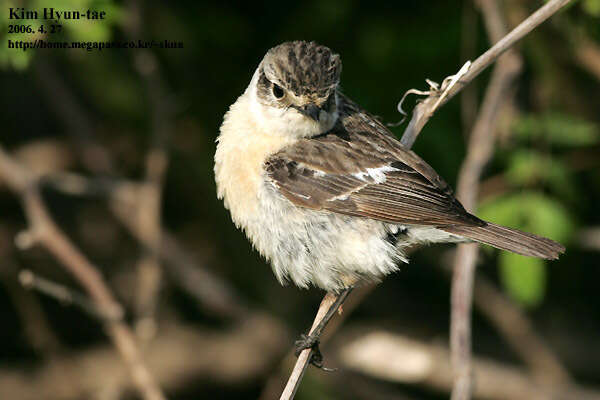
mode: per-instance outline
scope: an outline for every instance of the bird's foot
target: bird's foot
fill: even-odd
[[[302,334],[299,339],[295,342],[295,354],[297,358],[303,350],[307,349],[311,349],[312,353],[310,357],[309,363],[318,368],[323,370],[327,372],[333,372],[338,369],[332,368],[328,368],[323,365],[323,356],[320,350],[319,345],[320,341],[318,335],[308,335]]]

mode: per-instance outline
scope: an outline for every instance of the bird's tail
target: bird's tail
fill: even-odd
[[[564,253],[565,249],[561,244],[549,239],[532,234],[494,224],[489,222],[482,226],[449,226],[439,227],[441,230],[498,248],[498,249],[510,251],[522,255],[547,259],[557,259],[560,253]]]

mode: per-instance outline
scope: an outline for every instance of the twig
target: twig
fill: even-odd
[[[328,329],[320,336],[320,345],[326,343],[329,339],[337,330],[342,323],[376,286],[374,282],[373,284],[365,285],[353,290],[353,294],[344,304],[343,311],[338,318],[332,319],[328,325]],[[296,362],[296,358],[294,352],[289,352],[287,356],[280,363],[282,367],[276,370],[267,380],[258,399],[261,400],[270,400],[276,397],[285,383],[287,376],[283,376],[283,369]]]
[[[18,269],[17,264],[12,261],[8,254],[0,254],[3,260],[3,267],[0,273],[0,278],[3,282],[8,295],[15,308],[20,320],[22,328],[26,337],[33,348],[38,352],[42,353],[44,357],[62,351],[62,345],[59,339],[55,334],[40,303],[38,298],[31,292],[26,290],[19,284],[15,280]]]
[[[590,227],[581,230],[578,234],[577,239],[582,247],[585,249],[591,250],[600,251],[600,227]]]
[[[500,40],[472,63],[469,69],[459,82],[447,91],[444,99],[439,105],[443,105],[456,95],[461,89],[469,83],[485,69],[489,66],[503,53],[539,25],[573,0],[550,0]],[[402,144],[407,148],[411,148],[419,134],[436,109],[435,105],[441,93],[435,93],[430,95],[424,100],[415,106],[411,120],[405,130],[401,140]]]
[[[189,390],[190,382],[208,382],[223,387],[245,387],[250,382],[257,382],[269,372],[287,348],[291,336],[283,323],[261,312],[248,314],[247,318],[225,327],[209,329],[200,325],[192,326],[177,320],[166,321],[157,334],[144,350],[144,358],[159,384],[166,389],[174,393]],[[124,394],[123,399],[141,397],[129,394],[134,387],[125,375],[115,374],[122,367],[122,361],[111,345],[99,344],[86,347],[84,351],[66,351],[48,355],[46,359],[36,367],[22,363],[18,365],[5,363],[0,366],[0,400],[92,400],[95,394],[117,386]],[[195,398],[206,398],[201,395]]]
[[[509,95],[509,90],[521,68],[521,59],[511,50],[499,59],[484,97],[483,103],[469,139],[467,155],[461,167],[457,187],[457,196],[467,210],[475,208],[479,182],[483,169],[493,154],[493,145],[495,141],[495,127],[498,111]],[[460,244],[457,250],[452,281],[451,302],[451,358],[455,373],[454,387],[452,393],[452,400],[470,400],[472,388],[471,343],[471,308],[475,267],[478,251],[478,244]],[[491,41],[499,40],[506,30],[496,0],[478,0]]]
[[[329,321],[346,299],[353,288],[348,288],[343,290],[339,294],[327,293],[323,298],[312,326],[308,335],[320,335]],[[293,399],[312,356],[313,356],[313,350],[309,348],[302,351],[298,358],[286,385],[280,397],[280,400],[288,400]]]
[[[0,175],[12,191],[21,196],[26,215],[30,225],[30,235],[38,243],[42,245],[79,281],[102,312],[111,315],[117,315],[122,314],[122,309],[115,299],[98,270],[70,241],[67,237],[53,221],[46,208],[37,187],[37,183],[29,171],[13,160],[0,145]],[[146,400],[161,400],[166,399],[142,360],[133,335],[121,318],[105,322],[108,334],[127,365],[134,384],[141,395]]]
[[[600,81],[600,47],[590,39],[585,37],[583,38],[578,38],[577,43],[578,43],[575,52],[575,57],[579,65],[590,73],[596,80]]]
[[[463,0],[461,22],[461,36],[460,59],[472,59],[477,55],[478,21],[478,14],[471,0]],[[470,131],[476,118],[478,105],[478,94],[476,81],[464,88],[460,97],[460,106],[462,125],[462,129],[465,133]]]
[[[76,305],[86,312],[102,321],[107,321],[115,319],[118,320],[123,318],[122,310],[115,310],[120,312],[116,314],[108,314],[103,310],[98,308],[96,304],[83,295],[65,286],[36,275],[31,270],[22,270],[19,274],[18,278],[23,287],[27,289],[34,289],[67,305]]]
[[[441,344],[431,343],[384,331],[371,329],[367,327],[355,332],[348,332],[349,341],[345,339],[337,352],[338,358],[345,370],[350,369],[380,380],[401,384],[420,385],[429,389],[447,392],[451,390],[453,383],[453,371],[450,359],[449,349]],[[540,385],[531,379],[526,370],[517,366],[499,362],[489,359],[476,357],[473,362],[476,379],[473,395],[479,399],[496,400],[515,399],[540,400],[562,399],[577,400],[600,400],[600,393],[596,387],[579,385],[556,387]]]
[[[571,384],[571,378],[566,370],[541,337],[537,335],[530,321],[519,308],[513,303],[485,277],[479,274],[475,276],[473,298],[475,306],[495,325],[503,337],[530,368],[532,374],[541,387],[555,388],[559,391]]]
[[[171,132],[171,128],[169,118],[171,109],[159,70],[159,63],[156,57],[151,51],[145,49],[133,53],[133,65],[145,86],[148,95],[152,125],[152,142],[146,157],[145,167],[146,171],[145,178],[138,201],[136,212],[140,235],[144,236],[142,254],[137,266],[138,288],[136,299],[136,320],[135,325],[137,334],[146,341],[154,335],[156,328],[155,315],[163,272],[160,265],[160,255],[162,224],[161,214],[162,190],[165,176],[168,165],[168,154],[166,148],[166,143]],[[141,35],[143,18],[142,7],[138,0],[130,0],[129,5],[131,22],[128,31],[130,39],[134,40]]]
[[[170,266],[165,270],[178,285],[201,304],[206,311],[229,318],[238,318],[243,316],[248,310],[246,303],[235,290],[229,284],[210,272],[203,264],[199,262],[178,242],[173,234],[163,229],[160,234],[161,238],[160,257]],[[134,217],[134,212],[140,195],[136,184],[130,183],[126,183],[117,186],[109,193],[110,209],[124,227],[144,246],[151,246]]]
[[[464,74],[457,74],[459,81],[452,80],[450,84],[438,91],[434,91],[423,101],[414,108],[412,117],[402,137],[401,142],[406,148],[411,148],[419,133],[438,107],[442,106],[478,75],[484,69],[494,62],[498,57],[512,46],[520,39],[567,4],[573,0],[551,0],[523,22],[472,63]],[[299,357],[282,395],[281,399],[292,399],[302,377],[309,359],[310,352],[304,351]],[[320,319],[320,315],[326,314],[323,308],[328,306],[332,300],[327,298],[332,294],[326,294],[317,313],[313,327]],[[468,299],[454,299],[454,302],[462,302],[457,304],[470,304],[470,290]],[[496,114],[490,103],[490,110],[481,112]],[[514,73],[510,68],[502,71]],[[459,282],[465,284],[462,278]],[[467,359],[471,356],[469,351]]]
[[[136,222],[135,216],[140,193],[137,183],[119,177],[118,171],[114,167],[115,163],[109,151],[95,140],[95,132],[89,116],[76,100],[75,96],[57,74],[51,70],[49,65],[45,64],[35,70],[39,76],[39,82],[48,104],[53,107],[67,127],[67,131],[82,148],[82,161],[89,170],[100,176],[92,179],[71,173],[53,174],[49,179],[51,184],[61,191],[74,195],[90,194],[95,195],[107,195],[113,202],[111,210],[119,220],[137,240],[150,247],[152,243],[146,243],[146,237]],[[185,249],[173,234],[163,230],[159,235],[162,239],[161,257],[169,266],[166,271],[177,285],[194,298],[207,311],[215,315],[222,315],[228,318],[237,318],[246,314],[248,310],[245,303],[231,286],[215,275]],[[109,178],[102,176],[107,173],[115,178]],[[75,120],[71,115],[78,115]],[[91,150],[86,152],[86,146]]]
[[[163,262],[169,266],[164,270],[178,286],[195,299],[204,311],[217,316],[236,319],[241,317],[248,312],[247,304],[235,290],[226,282],[215,275],[207,268],[205,260],[199,260],[184,247],[171,232],[162,228],[160,235],[161,239],[160,256]],[[128,230],[135,240],[148,247],[152,245],[142,231],[141,227],[136,218],[136,211],[139,197],[143,194],[140,189],[141,185],[136,182],[118,178],[90,178],[73,173],[55,173],[42,178],[40,183],[47,184],[56,190],[70,195],[81,196],[103,196],[109,200],[109,206],[113,214],[122,225]]]
[[[442,87],[441,91],[435,91],[414,108],[412,117],[402,137],[401,142],[406,148],[411,148],[420,132],[437,108],[443,105],[455,95],[501,55],[518,41],[572,0],[551,0],[523,22],[472,63],[458,81],[454,81],[452,85]],[[281,399],[292,399],[309,360],[309,352],[303,352],[298,359]],[[313,327],[320,319],[320,315],[326,314],[323,308],[328,306],[332,300],[327,298],[332,294],[326,294],[317,313]],[[470,304],[470,297],[467,303]]]
[[[52,73],[49,65],[45,64],[35,70],[39,76],[39,82],[48,103],[61,118],[74,141],[82,146],[82,161],[87,169],[101,176],[92,179],[71,173],[55,174],[44,179],[61,191],[74,195],[90,194],[95,195],[107,195],[111,200],[119,200],[124,196],[133,208],[112,206],[111,209],[119,221],[125,225],[132,235],[146,246],[150,247],[152,243],[145,243],[146,237],[137,225],[134,217],[140,195],[137,183],[120,178],[114,162],[109,151],[95,140],[95,131],[92,127],[91,119],[84,109],[77,102],[74,95],[56,73]],[[179,242],[174,235],[165,230],[160,233],[162,239],[161,258],[171,266],[165,270],[171,275],[174,282],[195,299],[208,311],[215,315],[222,315],[229,318],[242,317],[247,311],[245,303],[230,285],[212,273],[194,258]],[[102,175],[107,173],[112,174],[113,180]],[[73,120],[72,116],[77,114],[78,118]],[[89,152],[85,150],[86,145],[90,148]],[[130,195],[121,196],[122,192]]]

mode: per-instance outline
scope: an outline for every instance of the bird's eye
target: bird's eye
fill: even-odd
[[[272,91],[275,98],[280,99],[284,97],[284,91],[279,85],[275,84],[273,84]]]

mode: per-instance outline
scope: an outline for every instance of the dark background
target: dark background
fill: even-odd
[[[0,145],[43,177],[43,196],[56,222],[101,271],[127,312],[126,319],[135,326],[140,313],[136,301],[142,281],[139,260],[145,250],[112,211],[114,187],[102,183],[139,182],[146,178],[146,157],[153,148],[168,154],[168,168],[162,183],[161,224],[195,262],[182,272],[163,262],[153,318],[157,340],[176,326],[211,338],[187,350],[198,363],[211,352],[215,360],[228,359],[222,367],[184,365],[159,379],[169,398],[258,398],[268,380],[279,391],[278,373],[285,377],[292,364],[283,361],[295,338],[309,327],[323,292],[279,286],[268,266],[235,227],[216,195],[212,169],[215,141],[224,112],[244,90],[266,50],[286,40],[315,40],[341,54],[343,64],[342,91],[385,122],[397,122],[401,117],[395,106],[408,88],[427,89],[426,78],[439,82],[490,47],[480,13],[472,2],[414,1],[391,2],[322,0],[302,2],[152,2],[141,4],[102,1],[60,2],[24,1],[14,5],[34,9],[46,7],[107,10],[107,21],[66,21],[64,32],[47,40],[113,40],[146,39],[182,41],[184,49],[122,50],[64,50],[28,51],[0,48]],[[520,310],[575,382],[586,387],[600,387],[600,301],[598,296],[600,235],[598,205],[600,201],[600,2],[591,0],[576,3],[534,31],[516,47],[525,62],[512,102],[501,110],[496,150],[482,180],[480,216],[551,237],[565,244],[568,252],[557,262],[539,262],[486,250],[481,255],[477,273]],[[114,397],[102,397],[100,388],[86,393],[80,374],[88,373],[81,357],[93,357],[96,350],[110,347],[99,320],[77,307],[25,288],[18,282],[19,271],[27,270],[82,294],[83,290],[41,246],[21,251],[14,244],[16,235],[27,227],[20,202],[0,181],[0,398],[30,398],[15,376],[40,385],[50,366],[81,362],[63,373],[41,398],[136,398],[126,381],[116,386]],[[363,330],[384,330],[444,347],[448,344],[450,303],[449,274],[454,246],[435,246],[415,251],[410,262],[360,300],[329,346],[323,346],[327,364],[343,369],[331,375],[312,369],[305,378],[297,398],[350,399],[385,398],[428,399],[448,398],[446,390],[427,382],[405,383],[382,380],[344,366],[335,354]],[[463,99],[456,97],[435,114],[413,147],[454,187],[465,152],[465,142],[490,75],[488,70],[474,81]],[[476,309],[473,324],[474,354],[531,372],[496,324]],[[257,344],[250,353],[231,345],[228,352],[212,342],[244,331],[243,324],[252,319],[267,332],[264,355]],[[235,294],[236,301],[205,293],[194,293],[190,269],[203,269]],[[501,1],[507,23],[511,28],[542,4],[538,1]],[[66,193],[51,178],[69,171],[93,180],[83,193]],[[99,145],[110,156],[112,167],[106,168],[89,151]],[[124,375],[94,363],[102,374]],[[257,366],[232,373],[255,359]],[[8,22],[6,16],[0,23],[4,36]],[[400,137],[405,124],[392,130]],[[151,61],[150,76],[142,73]],[[407,101],[408,110],[414,105],[414,96]]]

